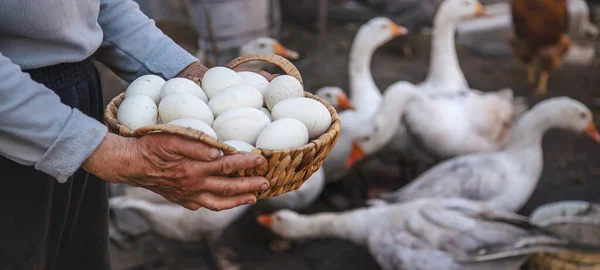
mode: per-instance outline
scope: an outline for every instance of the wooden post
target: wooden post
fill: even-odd
[[[323,36],[327,31],[327,14],[328,0],[318,0],[318,2],[317,27],[319,36]]]

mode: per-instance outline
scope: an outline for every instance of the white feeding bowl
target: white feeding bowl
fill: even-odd
[[[256,147],[259,148],[274,150],[281,149],[293,148],[302,146],[308,143],[309,136],[308,135],[308,131],[305,125],[301,122],[292,118],[282,118],[271,123],[264,128],[256,140]]]
[[[202,79],[202,85],[205,92],[209,99],[210,99],[219,91],[233,85],[245,84],[244,79],[233,70],[222,66],[218,66],[209,69],[204,75]]]
[[[243,141],[252,145],[254,145],[258,136],[264,127],[268,125],[270,121],[264,113],[254,108],[244,107],[242,108],[236,108],[227,110],[218,116],[213,123],[213,127],[220,141],[236,140]]]
[[[168,96],[172,94],[178,93],[182,93],[191,94],[198,97],[204,102],[208,102],[208,99],[205,93],[200,86],[199,86],[194,82],[188,79],[184,78],[172,78],[165,83],[162,88],[160,94],[161,100]]]
[[[135,130],[142,127],[157,124],[157,113],[158,113],[156,104],[150,97],[143,95],[138,95],[136,96],[132,96],[124,100],[120,105],[117,114],[117,120],[122,124],[131,130]]]
[[[124,98],[126,99],[133,96],[139,95],[143,95],[147,96],[153,100],[157,106],[160,101],[161,97],[160,98],[161,89],[165,83],[164,79],[156,75],[144,75],[137,78],[129,84],[125,92]]]
[[[275,78],[270,82],[265,94],[264,99],[268,109],[272,110],[275,105],[279,102],[286,99],[293,97],[304,97],[304,91],[302,86],[300,82],[295,78],[289,75],[280,75]]]
[[[163,123],[168,123],[177,119],[190,118],[198,119],[212,126],[214,120],[214,116],[208,105],[195,95],[182,93],[174,93],[163,98],[158,106],[159,116]]]
[[[263,98],[260,92],[254,87],[246,85],[233,85],[218,92],[212,97],[208,104],[213,113],[217,117],[226,110],[234,108],[249,107],[259,109],[262,107],[263,102]]]
[[[176,125],[184,127],[188,127],[197,130],[201,131],[211,136],[217,140],[217,136],[214,130],[207,124],[201,120],[196,119],[192,118],[181,118],[183,119],[179,119],[169,122],[168,124]]]
[[[316,138],[326,132],[330,128],[332,119],[328,109],[320,102],[311,98],[301,97],[295,97],[283,100],[275,105],[272,110],[271,115],[274,120],[285,118],[293,118],[302,122],[307,127],[310,139]]]

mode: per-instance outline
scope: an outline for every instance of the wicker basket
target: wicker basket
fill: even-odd
[[[298,189],[315,171],[319,169],[323,161],[335,144],[339,136],[340,128],[340,119],[334,108],[318,96],[305,92],[305,97],[315,99],[326,106],[332,116],[332,123],[328,131],[303,146],[295,148],[278,150],[256,149],[252,151],[261,155],[268,160],[262,165],[250,170],[241,170],[231,174],[230,177],[247,176],[264,176],[270,183],[270,189],[259,194],[254,194],[260,199],[281,194]],[[126,137],[140,137],[149,133],[159,131],[178,135],[191,139],[198,140],[208,145],[222,150],[225,155],[230,155],[239,153],[235,149],[197,130],[168,124],[159,124],[140,128],[134,131],[118,123],[117,116],[118,107],[124,99],[124,93],[121,93],[110,101],[105,110],[105,123],[111,132]],[[249,61],[264,61],[278,66],[287,74],[294,77],[303,83],[302,79],[298,70],[292,63],[280,56],[267,54],[253,54],[237,58],[226,64],[227,67],[232,68]],[[189,78],[195,81],[199,83],[199,78]]]

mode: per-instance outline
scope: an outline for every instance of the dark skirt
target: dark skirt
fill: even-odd
[[[0,156],[0,252],[0,269],[110,269],[108,250],[108,184],[80,168],[66,183],[60,184],[53,178],[37,170],[32,166],[23,166]],[[63,103],[80,111],[102,122],[102,94],[99,74],[91,60],[88,59],[78,63],[61,64],[49,67],[24,71],[31,75],[32,79],[55,91]]]

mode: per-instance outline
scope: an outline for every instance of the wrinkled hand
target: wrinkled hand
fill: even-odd
[[[201,79],[208,69],[208,68],[203,65],[199,62],[194,62],[191,64],[178,74],[177,77],[189,78],[198,77],[201,83]],[[247,71],[254,72],[261,75],[266,78],[269,82],[276,77],[280,75],[276,74],[271,74],[265,71],[252,69],[243,67],[239,66],[232,69],[237,72],[242,71]]]
[[[163,196],[170,201],[192,210],[196,210],[203,207],[216,211],[223,210],[246,204],[252,204],[256,202],[256,198],[252,193],[266,190],[270,184],[264,177],[246,177],[230,178],[223,176],[238,170],[252,168],[265,162],[264,158],[254,153],[221,156],[220,151],[210,147],[200,142],[185,139],[175,135],[155,133],[146,135],[138,139],[124,138],[111,134],[107,136],[99,148],[84,164],[85,169],[110,182],[119,182],[148,189]],[[118,140],[125,140],[128,142],[114,142]]]

